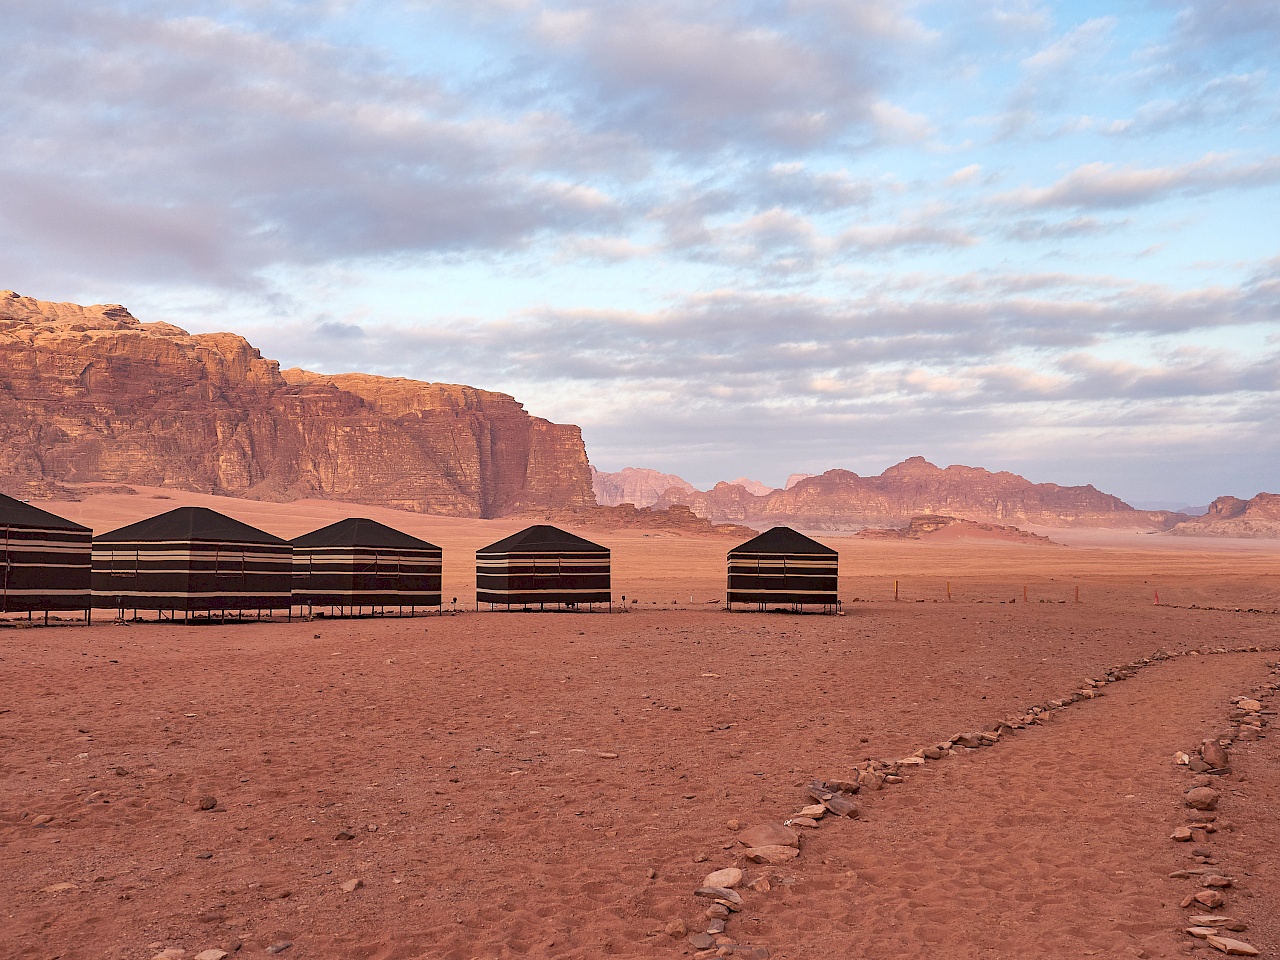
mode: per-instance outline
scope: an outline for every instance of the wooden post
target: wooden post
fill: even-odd
[[[952,599],[950,582],[948,580],[946,583],[946,590],[947,600],[950,602]]]
[[[894,590],[894,598],[897,602],[899,598],[899,582],[895,579]]]

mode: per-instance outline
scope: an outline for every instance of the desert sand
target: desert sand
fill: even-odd
[[[628,614],[491,613],[190,626],[111,622],[0,630],[0,864],[5,880],[0,957],[149,958],[165,949],[258,956],[285,943],[284,958],[681,957],[700,953],[684,933],[706,930],[708,901],[692,893],[715,868],[743,867],[742,908],[726,924],[739,955],[791,958],[1178,956],[1215,951],[1182,931],[1194,913],[1216,913],[1248,925],[1231,935],[1274,957],[1280,949],[1280,752],[1271,725],[1280,634],[1280,547],[1262,542],[1193,542],[1117,531],[1061,537],[1057,547],[1000,542],[881,543],[838,537],[845,616],[723,613],[724,539],[596,530],[586,534],[613,549],[615,597],[628,596]],[[383,520],[445,547],[445,595],[472,607],[473,550],[525,525],[518,521],[452,520],[328,502],[269,504],[144,489],[42,506],[103,531],[180,504],[206,504],[289,538],[349,514]],[[852,780],[863,760],[899,761],[924,748],[1066,698],[1120,666],[1128,677],[1000,735],[996,744],[901,767],[902,781],[859,791],[857,819],[829,817],[802,832],[799,857],[777,866],[748,863],[734,830],[795,817],[812,778]],[[1188,810],[1182,796],[1196,776],[1174,758],[1221,734],[1237,735],[1233,698],[1259,696],[1263,737],[1230,745],[1230,773],[1209,777],[1221,798],[1210,815]],[[1209,868],[1231,879],[1217,910],[1178,906],[1203,880],[1170,873]],[[1187,844],[1169,839],[1173,829],[1215,818]]]

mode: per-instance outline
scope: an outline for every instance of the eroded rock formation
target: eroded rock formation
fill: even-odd
[[[617,506],[628,503],[641,508],[652,506],[668,489],[675,488],[689,494],[697,492],[694,486],[678,476],[644,468],[627,467],[615,472],[603,472],[592,469],[592,484],[597,503],[602,506]]]
[[[1175,536],[1231,537],[1257,539],[1280,539],[1280,494],[1260,493],[1248,501],[1230,496],[1220,497],[1213,501],[1205,515],[1181,521],[1168,532]]]
[[[124,307],[49,303],[0,291],[0,491],[27,496],[65,495],[68,485],[93,481],[133,483],[268,500],[322,497],[456,516],[495,517],[531,510],[593,505],[590,472],[579,428],[532,417],[510,396],[469,387],[353,374],[330,376],[280,368],[237,334],[192,334],[166,323],[140,323]]]

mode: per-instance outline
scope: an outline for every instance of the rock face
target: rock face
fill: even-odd
[[[1220,497],[1213,501],[1205,515],[1180,522],[1169,531],[1174,536],[1230,537],[1260,539],[1280,539],[1280,494],[1261,493],[1247,501],[1229,496]]]
[[[783,524],[814,530],[856,530],[868,527],[901,526],[917,515],[942,515],[981,523],[1038,525],[1050,527],[1095,526],[1165,529],[1186,515],[1135,510],[1119,499],[1088,486],[1064,487],[1054,484],[1035,484],[1015,474],[962,466],[940,468],[917,456],[885,470],[878,477],[862,477],[849,471],[837,469],[798,481],[788,488],[757,498],[741,487],[722,483],[705,493],[685,494],[669,489],[657,503],[658,508],[676,502],[686,502],[696,514],[717,521],[741,522],[757,526]]]
[[[193,335],[166,323],[139,323],[124,307],[48,303],[0,291],[0,490],[27,496],[66,495],[66,485],[94,481],[127,482],[278,501],[312,497],[343,499],[453,516],[496,517],[532,510],[593,505],[590,472],[579,428],[531,417],[513,397],[469,387],[353,374],[330,376],[280,368],[241,337],[228,333]]]
[[[697,492],[692,484],[673,474],[665,474],[651,469],[628,467],[616,472],[603,472],[591,469],[592,486],[597,503],[602,506],[618,506],[627,502],[641,508],[651,506],[671,487],[688,494]]]

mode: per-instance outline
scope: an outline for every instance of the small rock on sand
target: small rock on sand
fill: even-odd
[[[203,811],[208,811],[212,810],[216,807],[218,802],[216,798],[212,796],[204,796],[199,801],[199,809]]]
[[[341,890],[345,893],[351,894],[364,887],[364,883],[361,879],[353,878],[346,881],[341,884]]]
[[[1230,938],[1210,934],[1206,939],[1209,944],[1219,950],[1229,955],[1250,956],[1258,956],[1261,951],[1247,943]]]
[[[730,914],[729,909],[721,903],[714,903],[705,911],[705,915],[710,919],[726,919]]]
[[[834,814],[838,816],[844,816],[855,818],[859,815],[859,810],[856,804],[851,800],[844,796],[838,794],[830,797],[823,801],[824,805]]]
[[[799,852],[796,847],[777,844],[748,848],[744,855],[753,862],[776,865],[788,862],[798,856]]]
[[[154,955],[150,960],[181,960],[186,957],[186,951],[180,948],[167,948]]]
[[[281,941],[276,943],[275,943],[266,948],[266,952],[270,954],[279,954],[289,949],[293,945],[291,941]]]
[[[691,946],[698,950],[708,949],[714,946],[716,942],[713,936],[704,932],[695,932],[688,935],[687,940]]]
[[[1218,792],[1209,787],[1202,786],[1191,789],[1187,792],[1184,799],[1187,806],[1197,810],[1210,811],[1216,809],[1219,797]]]
[[[717,887],[701,887],[695,890],[695,896],[716,900],[720,900],[735,904],[742,904],[742,897],[735,891],[729,888]]]
[[[734,867],[729,867],[709,873],[704,880],[703,887],[717,887],[731,889],[742,883],[743,873],[741,869]]]
[[[1192,900],[1201,904],[1206,907],[1213,909],[1220,907],[1225,903],[1225,898],[1216,890],[1211,889],[1200,891],[1192,896]]]
[[[1207,740],[1201,748],[1201,757],[1213,768],[1221,768],[1227,766],[1229,762],[1229,757],[1225,748],[1216,740]]]
[[[822,818],[827,811],[823,804],[812,804],[804,807],[797,813],[797,816],[817,820]]]
[[[685,936],[688,932],[688,928],[682,919],[674,919],[668,923],[664,929],[665,934],[674,939],[678,939]]]
[[[1193,839],[1192,830],[1186,826],[1180,826],[1175,828],[1171,835],[1172,840],[1180,842],[1187,842]]]
[[[745,846],[754,848],[775,845],[798,847],[799,843],[799,835],[782,824],[776,823],[766,823],[742,831],[737,838],[739,843]]]
[[[768,893],[771,889],[771,885],[769,880],[765,877],[759,877],[748,885],[750,889],[760,893]]]
[[[203,951],[195,955],[194,960],[225,960],[230,954],[224,950],[216,948],[212,948]]]

